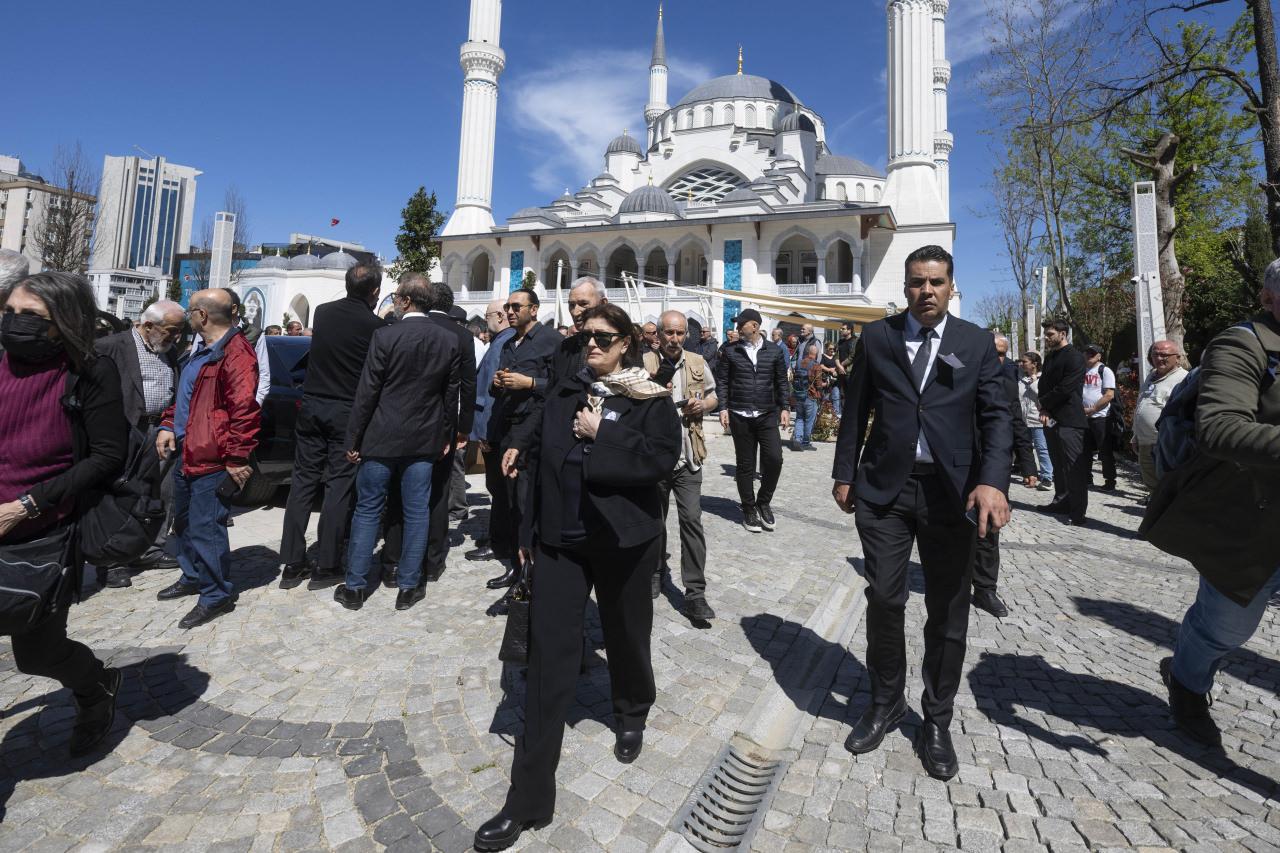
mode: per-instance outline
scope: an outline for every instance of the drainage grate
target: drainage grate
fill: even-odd
[[[746,849],[768,810],[782,776],[783,763],[745,755],[732,745],[727,745],[690,795],[689,801],[677,816],[674,827],[696,849],[705,853],[730,849]]]

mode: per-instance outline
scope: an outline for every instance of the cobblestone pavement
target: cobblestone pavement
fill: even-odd
[[[73,713],[68,692],[14,672],[7,643],[0,655],[0,849],[309,850],[466,849],[475,828],[501,804],[523,690],[519,672],[496,661],[503,621],[485,613],[497,597],[482,586],[497,564],[468,564],[455,548],[445,575],[413,611],[396,613],[390,591],[379,592],[356,614],[339,608],[328,591],[278,590],[276,561],[281,508],[242,512],[232,528],[239,606],[211,625],[184,633],[175,624],[190,602],[155,602],[172,573],[147,572],[130,589],[98,591],[73,610],[70,631],[126,672],[111,751],[79,762],[64,758]],[[948,784],[925,777],[911,747],[916,713],[874,753],[854,759],[841,744],[867,700],[861,624],[834,675],[781,758],[784,773],[752,844],[758,850],[863,849],[887,850],[1279,849],[1280,622],[1272,609],[1256,637],[1219,676],[1214,713],[1228,733],[1222,755],[1205,754],[1171,729],[1156,668],[1196,587],[1194,573],[1134,537],[1139,517],[1132,480],[1116,494],[1093,494],[1090,513],[1099,523],[1082,531],[1028,510],[1048,496],[1014,485],[1015,521],[1004,533],[1001,590],[1013,613],[1004,621],[973,613],[967,670],[953,727],[962,773]],[[748,534],[739,527],[728,437],[715,436],[702,499],[709,541],[708,596],[720,618],[701,630],[678,615],[681,592],[668,581],[657,605],[653,643],[658,696],[642,757],[629,767],[613,760],[607,676],[598,621],[590,623],[590,645],[561,765],[556,821],[523,837],[521,849],[638,851],[671,844],[692,791],[762,696],[795,667],[798,649],[830,644],[806,627],[839,583],[857,583],[861,552],[851,522],[829,501],[831,446],[786,456],[774,534]],[[923,607],[914,595],[908,610],[909,657],[918,664]],[[483,497],[473,488],[476,511],[460,528],[468,539],[484,525]]]

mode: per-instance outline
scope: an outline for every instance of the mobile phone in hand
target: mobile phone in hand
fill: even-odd
[[[978,507],[975,505],[974,507],[968,510],[965,514],[966,520],[976,528],[978,525]]]

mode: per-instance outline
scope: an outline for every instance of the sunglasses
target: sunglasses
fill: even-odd
[[[576,337],[580,345],[585,347],[594,339],[597,345],[603,349],[609,349],[620,339],[627,337],[624,333],[586,330],[577,333]]]
[[[509,303],[503,306],[504,311],[513,313],[518,311],[523,308],[531,307],[531,304],[519,303]]]

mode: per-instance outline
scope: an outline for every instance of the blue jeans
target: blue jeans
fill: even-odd
[[[403,539],[398,571],[398,583],[401,591],[418,587],[428,537],[429,503],[433,462],[417,457],[396,458],[367,458],[360,463],[356,476],[357,503],[351,524],[346,587],[355,590],[366,589],[383,512],[392,480],[398,477],[404,522]]]
[[[213,608],[235,595],[229,578],[230,558],[228,523],[230,512],[229,501],[219,496],[216,490],[229,475],[223,471],[187,478],[178,464],[173,469],[173,498],[174,530],[177,540],[176,557],[182,572],[183,583],[200,589],[198,604]]]
[[[1039,471],[1039,479],[1046,484],[1052,483],[1054,476],[1053,467],[1045,434],[1045,429],[1041,427],[1028,427],[1036,453]]]
[[[842,415],[842,393],[841,384],[843,381],[843,377],[833,380],[830,393],[830,400],[832,407],[833,414],[839,419]]]
[[[807,394],[797,395],[796,418],[795,429],[793,435],[793,443],[803,446],[811,446],[813,428],[817,418],[818,412],[817,402]]]
[[[1172,666],[1173,675],[1182,686],[1195,693],[1208,694],[1223,659],[1250,639],[1265,613],[1270,598],[1280,587],[1280,569],[1277,570],[1248,605],[1243,607],[1226,597],[1201,577],[1196,599],[1184,617],[1178,634]]]

